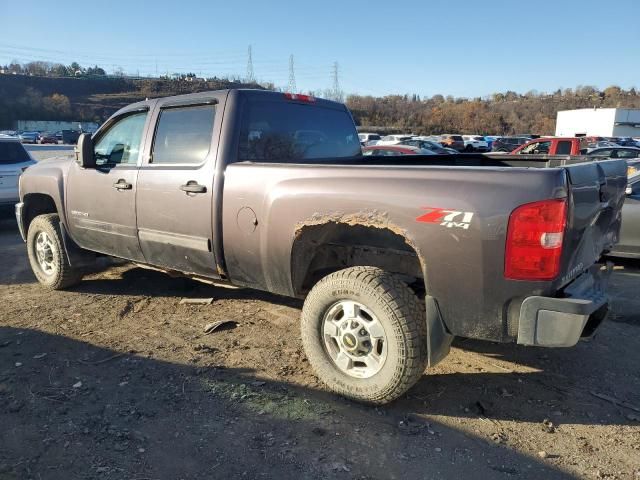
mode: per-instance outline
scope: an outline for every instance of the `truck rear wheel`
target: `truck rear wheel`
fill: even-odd
[[[82,272],[70,265],[64,247],[59,221],[59,216],[55,214],[46,214],[35,217],[29,225],[27,237],[27,248],[28,256],[32,270],[38,281],[45,287],[52,290],[60,290],[78,283],[82,277]]]
[[[334,273],[324,278],[313,287],[306,299],[303,307],[301,324],[302,340],[308,359],[320,379],[334,391],[348,398],[373,404],[384,404],[398,398],[416,383],[426,369],[427,357],[425,312],[422,303],[411,289],[395,275],[375,267],[352,267]]]

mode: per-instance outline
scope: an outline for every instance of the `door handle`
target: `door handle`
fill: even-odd
[[[119,190],[128,190],[132,189],[132,184],[131,184],[127,182],[123,179],[119,179],[116,183],[113,184],[113,187]]]
[[[202,185],[199,184],[194,181],[190,181],[185,184],[180,186],[180,189],[185,192],[190,193],[206,193],[207,189],[206,186]]]

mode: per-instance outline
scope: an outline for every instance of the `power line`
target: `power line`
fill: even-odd
[[[296,84],[294,68],[294,58],[293,54],[291,54],[289,60],[289,80],[288,87],[287,91],[290,93],[297,93],[297,89]]]

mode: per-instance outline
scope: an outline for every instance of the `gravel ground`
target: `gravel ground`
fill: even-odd
[[[429,371],[405,397],[385,408],[372,408],[346,401],[327,392],[311,371],[300,344],[298,326],[300,302],[255,291],[217,288],[124,264],[109,265],[66,292],[46,292],[34,282],[13,219],[0,220],[0,479],[198,479],[221,478],[327,479],[509,478],[546,479],[561,478],[640,479],[640,310],[638,265],[629,262],[617,267],[611,286],[613,313],[592,340],[570,349],[538,349],[458,339],[448,359]],[[202,332],[207,322],[232,319],[237,325],[208,335]],[[180,305],[181,298],[214,298],[210,305]]]

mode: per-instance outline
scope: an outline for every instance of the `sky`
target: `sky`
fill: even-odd
[[[111,0],[103,2],[66,0],[62,2],[0,0],[0,64],[37,60],[100,65],[110,74],[120,68],[131,74],[149,75],[192,72],[204,76],[246,76],[248,45],[252,48],[254,74],[257,80],[287,87],[289,76],[289,57],[293,55],[296,84],[299,91],[321,91],[332,87],[332,66],[337,61],[340,87],[346,93],[377,95],[416,93],[424,97],[438,94],[465,97],[485,96],[494,92],[535,90],[542,92],[582,85],[640,87],[640,0],[595,1],[591,0],[483,1],[399,0],[393,1],[327,0],[312,2],[274,1],[230,1],[156,0],[152,2]]]

